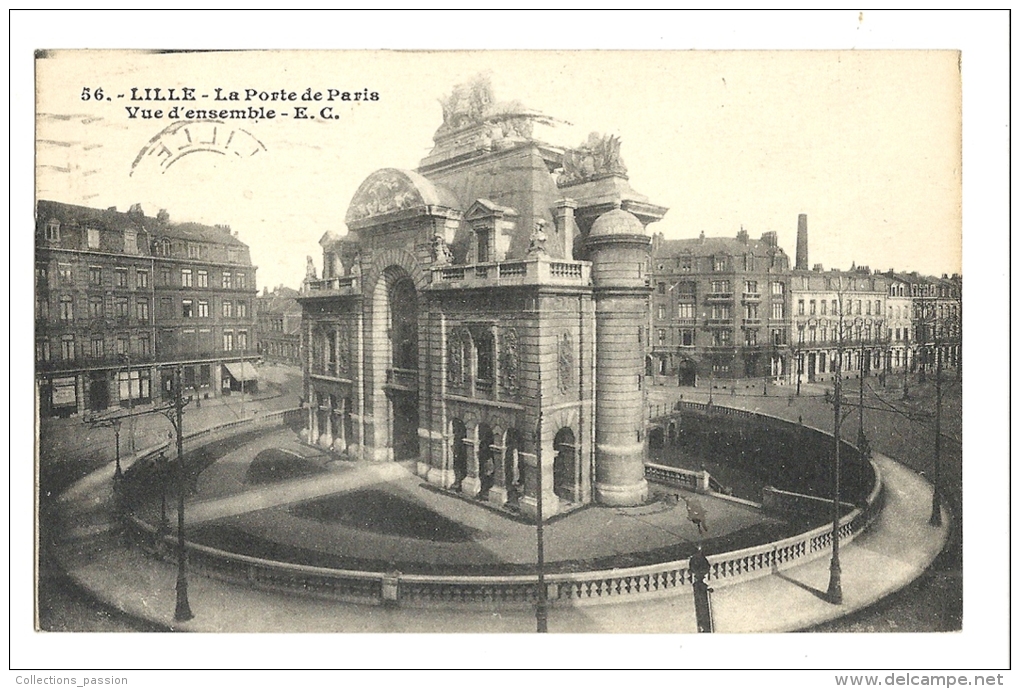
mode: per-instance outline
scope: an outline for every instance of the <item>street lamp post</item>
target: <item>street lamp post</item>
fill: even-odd
[[[840,516],[841,426],[842,422],[841,413],[843,346],[845,335],[841,297],[841,301],[837,327],[837,352],[834,382],[834,392],[833,439],[834,445],[833,502],[832,551],[830,563],[830,577],[826,596],[831,604],[840,605],[843,601],[841,582],[841,567],[839,553],[839,524]]]
[[[173,423],[176,433],[176,440],[178,467],[178,567],[176,589],[176,605],[174,617],[176,621],[187,621],[194,617],[189,605],[184,528],[184,498],[186,482],[183,453],[183,375],[182,366],[178,366],[175,370],[174,377],[174,386],[175,390]]]
[[[536,626],[538,633],[548,633],[547,625],[548,617],[544,571],[544,540],[543,507],[543,477],[542,454],[542,421],[541,398],[540,394],[539,399],[540,406],[535,433],[537,468],[537,495],[536,504],[537,522],[536,527],[537,565]]]
[[[115,434],[115,465],[114,480],[119,481],[123,479],[123,475],[120,458],[120,434],[121,422],[117,420],[113,422]]]
[[[935,451],[932,481],[933,485],[932,511],[929,521],[930,525],[937,527],[942,526],[940,485],[940,467],[942,398],[942,360],[940,335],[937,322],[934,328],[934,334],[936,365],[936,407],[935,430]]]
[[[858,407],[859,425],[857,439],[857,444],[859,452],[863,455],[867,456],[867,439],[864,427],[864,407],[863,402],[864,384],[864,380],[866,369],[865,363],[867,355],[865,344],[864,329],[862,324],[858,330],[858,334],[860,347],[859,358],[859,394]]]

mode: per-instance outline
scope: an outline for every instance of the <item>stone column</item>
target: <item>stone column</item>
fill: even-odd
[[[464,443],[466,447],[467,461],[467,475],[461,483],[462,493],[475,497],[480,493],[481,483],[479,475],[478,440],[478,426],[476,425],[469,432],[469,437],[465,438]]]
[[[493,504],[501,506],[507,502],[507,481],[505,475],[505,467],[504,456],[506,448],[502,443],[501,434],[491,448],[495,470],[493,478],[494,482],[489,492],[488,501]]]
[[[533,521],[537,519],[538,471],[538,459],[534,453],[518,452],[519,460],[524,470],[525,476],[524,494],[520,501],[521,513]],[[543,442],[542,455],[542,489],[543,498],[542,513],[544,522],[559,512],[559,500],[553,489],[553,466],[554,454],[551,441]]]

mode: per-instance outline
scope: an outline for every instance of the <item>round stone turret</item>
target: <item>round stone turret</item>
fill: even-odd
[[[644,462],[646,454],[644,423],[644,368],[650,289],[646,282],[646,267],[651,242],[641,221],[631,213],[618,208],[601,215],[593,224],[586,241],[591,260],[596,316],[596,394],[595,500],[601,504],[617,506],[631,506],[643,503],[647,498],[648,486],[644,476]]]

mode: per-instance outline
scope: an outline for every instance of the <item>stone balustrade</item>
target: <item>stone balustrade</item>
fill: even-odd
[[[456,605],[497,609],[534,604],[537,584],[536,575],[428,575],[334,569],[267,560],[193,543],[186,544],[190,566],[203,574],[242,585],[360,603],[398,602],[406,606],[430,607]],[[546,574],[547,600],[554,606],[573,606],[618,602],[625,599],[676,595],[691,591],[692,577],[687,559],[634,567],[584,572]],[[796,536],[708,557],[712,568],[707,580],[717,587],[769,575],[830,553],[833,527],[828,522]],[[231,435],[289,423],[303,410],[291,409],[229,423],[189,435],[185,440],[188,450]],[[881,508],[882,482],[877,466],[870,462],[874,476],[871,492],[861,506],[845,505],[839,524],[840,543],[847,543],[869,526]],[[649,464],[650,479],[693,483],[703,479],[702,473]],[[156,528],[133,515],[126,516],[127,532],[140,542],[152,545],[156,537]],[[738,409],[680,402],[676,406],[742,417],[760,417],[774,423],[794,425],[786,421]],[[163,552],[175,554],[176,539],[166,535]]]
[[[546,256],[535,256],[524,260],[480,264],[443,266],[432,268],[432,282],[431,289],[453,289],[478,288],[495,286],[536,285],[590,285],[590,263],[585,261],[554,260]]]

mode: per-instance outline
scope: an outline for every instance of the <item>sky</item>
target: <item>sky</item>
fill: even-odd
[[[318,240],[328,229],[343,235],[346,208],[364,177],[380,167],[415,168],[432,147],[432,135],[443,120],[439,99],[478,73],[489,73],[497,101],[516,100],[561,122],[538,130],[535,136],[560,147],[578,145],[593,131],[618,135],[633,187],[670,211],[652,229],[670,238],[735,235],[743,226],[753,237],[776,230],[781,245],[793,255],[798,213],[808,214],[810,263],[845,268],[855,264],[935,274],[962,272],[961,87],[958,53],[945,51],[620,51],[352,52],[281,51],[154,53],[119,51],[56,51],[36,60],[37,132],[36,197],[103,208],[141,203],[148,215],[166,207],[172,219],[229,225],[250,248],[260,285],[299,286],[308,254],[321,262]],[[224,121],[214,136],[210,122],[188,126],[187,136],[215,143],[162,167],[144,151],[166,144],[175,149],[187,142],[180,131],[165,131],[188,117],[170,118],[174,104],[184,108],[263,107],[291,114],[273,119]],[[197,101],[183,103],[132,101],[131,89],[194,89]],[[333,119],[294,119],[294,106],[332,107]],[[329,101],[329,90],[378,93],[378,101]],[[145,119],[137,108],[164,109],[163,118]],[[277,92],[296,92],[298,101],[272,101]],[[301,101],[305,89],[324,93],[321,101]],[[223,97],[236,90],[240,101],[215,101],[218,87]],[[102,101],[91,94],[102,87]]]

